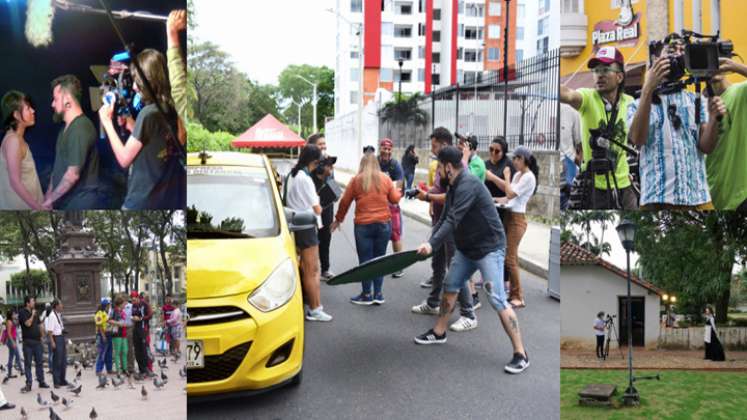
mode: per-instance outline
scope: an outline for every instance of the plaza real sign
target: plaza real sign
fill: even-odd
[[[632,21],[627,26],[622,26],[616,21],[609,20],[598,22],[594,27],[591,35],[592,45],[597,46],[612,43],[629,44],[634,45],[637,41],[640,35],[639,20],[640,22],[640,13],[637,13]]]

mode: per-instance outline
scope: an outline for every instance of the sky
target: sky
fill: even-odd
[[[326,65],[334,70],[335,62],[336,18],[334,14],[324,9],[334,9],[336,0],[253,0],[249,1],[229,0],[194,0],[196,29],[192,33],[196,42],[207,41],[215,43],[224,51],[231,55],[239,71],[245,73],[249,78],[262,84],[277,84],[277,78],[284,68],[291,64],[308,64],[317,66]]]

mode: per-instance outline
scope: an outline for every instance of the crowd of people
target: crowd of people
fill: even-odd
[[[438,344],[446,342],[446,330],[457,300],[460,306],[460,318],[448,327],[453,331],[467,331],[477,328],[476,310],[481,306],[477,286],[483,287],[513,345],[514,355],[504,369],[510,373],[520,373],[529,366],[529,359],[522,341],[515,310],[526,306],[521,286],[518,262],[518,247],[527,226],[525,215],[527,203],[536,191],[539,168],[530,150],[520,146],[513,151],[513,158],[509,159],[508,143],[500,136],[490,143],[490,159],[486,162],[478,155],[478,139],[473,136],[459,136],[456,145],[452,133],[444,127],[437,127],[430,136],[432,161],[429,165],[428,186],[422,185],[415,191],[410,189],[419,160],[413,146],[407,148],[400,163],[392,157],[393,141],[387,138],[380,140],[377,155],[374,146],[365,146],[357,173],[348,183],[333,217],[333,202],[323,202],[321,190],[334,175],[333,167],[335,159],[326,154],[326,140],[319,134],[311,136],[301,151],[297,162],[284,182],[283,199],[287,207],[297,211],[312,212],[317,215],[318,225],[295,233],[295,241],[300,258],[306,317],[308,321],[332,321],[333,317],[325,311],[321,302],[320,281],[335,276],[329,270],[330,233],[339,230],[351,205],[355,201],[354,229],[355,245],[360,264],[385,255],[390,241],[394,254],[403,250],[402,212],[399,205],[406,190],[415,198],[429,203],[432,225],[430,239],[417,248],[418,253],[431,257],[432,276],[420,284],[430,290],[426,300],[412,307],[413,313],[439,316],[435,327],[413,338],[417,344]],[[361,292],[349,299],[355,305],[384,305],[383,276],[361,281]],[[472,281],[473,273],[480,270],[482,280]],[[400,271],[391,274],[395,278],[405,275]]]
[[[120,167],[129,171],[122,209],[134,210],[153,209],[179,209],[184,207],[186,176],[183,159],[186,136],[185,124],[187,104],[185,68],[179,52],[179,31],[186,29],[186,12],[181,10],[172,12],[167,23],[168,61],[164,54],[153,49],[145,49],[134,58],[139,64],[138,68],[132,63],[129,70],[133,78],[134,89],[144,106],[134,118],[131,114],[114,114],[114,103],[103,100],[98,113],[105,141],[109,144]],[[24,135],[36,124],[34,104],[29,96],[19,90],[10,90],[0,98],[0,130],[4,131],[0,148],[0,210],[84,210],[105,208],[109,201],[101,187],[100,158],[97,143],[99,132],[83,110],[82,97],[85,87],[76,75],[66,74],[51,81],[52,106],[54,113],[54,123],[64,123],[56,140],[55,158],[47,189],[43,191],[32,154]],[[121,132],[127,133],[126,139],[119,136]],[[150,89],[144,87],[146,78]]]
[[[622,53],[614,47],[600,47],[588,63],[594,78],[594,87],[575,89],[561,86],[561,148],[564,176],[561,191],[561,209],[572,208],[666,210],[747,210],[747,145],[744,141],[747,110],[742,104],[747,96],[747,82],[732,84],[725,76],[735,73],[747,78],[747,65],[724,57],[720,57],[718,71],[708,81],[701,107],[699,94],[691,92],[682,81],[685,75],[675,65],[685,53],[685,40],[678,33],[671,33],[663,41],[663,48],[650,50],[650,62],[638,99],[625,93],[625,61]]]
[[[167,296],[161,310],[161,334],[152,334],[154,310],[147,293],[134,291],[129,294],[116,294],[113,301],[108,297],[103,297],[93,317],[95,328],[96,357],[94,367],[96,376],[117,375],[133,376],[137,381],[155,377],[154,361],[157,354],[170,355],[176,359],[180,357],[180,340],[184,328],[181,310],[176,299]],[[26,381],[21,393],[31,393],[35,377],[39,389],[51,389],[45,375],[44,363],[48,363],[46,373],[51,374],[53,389],[70,386],[67,373],[69,363],[68,348],[70,341],[67,336],[63,303],[58,298],[46,304],[43,310],[37,310],[37,302],[33,296],[25,296],[24,306],[17,310],[10,308],[5,312],[5,319],[0,315],[1,329],[0,340],[8,349],[7,373],[3,383],[19,376],[13,373],[13,367]],[[0,392],[0,410],[15,408]],[[152,336],[162,342],[157,344],[155,353],[152,347]],[[44,346],[48,352],[46,361],[44,357]]]

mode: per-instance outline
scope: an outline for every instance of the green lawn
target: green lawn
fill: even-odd
[[[637,382],[636,386],[641,396],[641,405],[637,407],[621,407],[620,398],[628,383],[627,370],[583,370],[561,369],[561,419],[621,419],[636,418],[659,419],[731,419],[744,418],[747,405],[747,373],[738,372],[661,371],[661,381],[649,380]],[[579,406],[577,393],[585,386],[592,383],[605,383],[617,385],[617,392],[614,397],[614,408]],[[655,372],[637,370],[637,375],[649,375]]]

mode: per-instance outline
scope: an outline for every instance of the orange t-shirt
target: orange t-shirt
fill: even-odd
[[[378,188],[371,186],[368,192],[364,192],[362,186],[362,179],[360,175],[356,175],[349,183],[341,199],[336,216],[336,220],[341,223],[345,216],[353,199],[356,201],[354,224],[387,223],[391,218],[391,214],[389,208],[389,203],[395,204],[398,203],[401,197],[401,193],[386,174],[380,173],[380,179]]]

